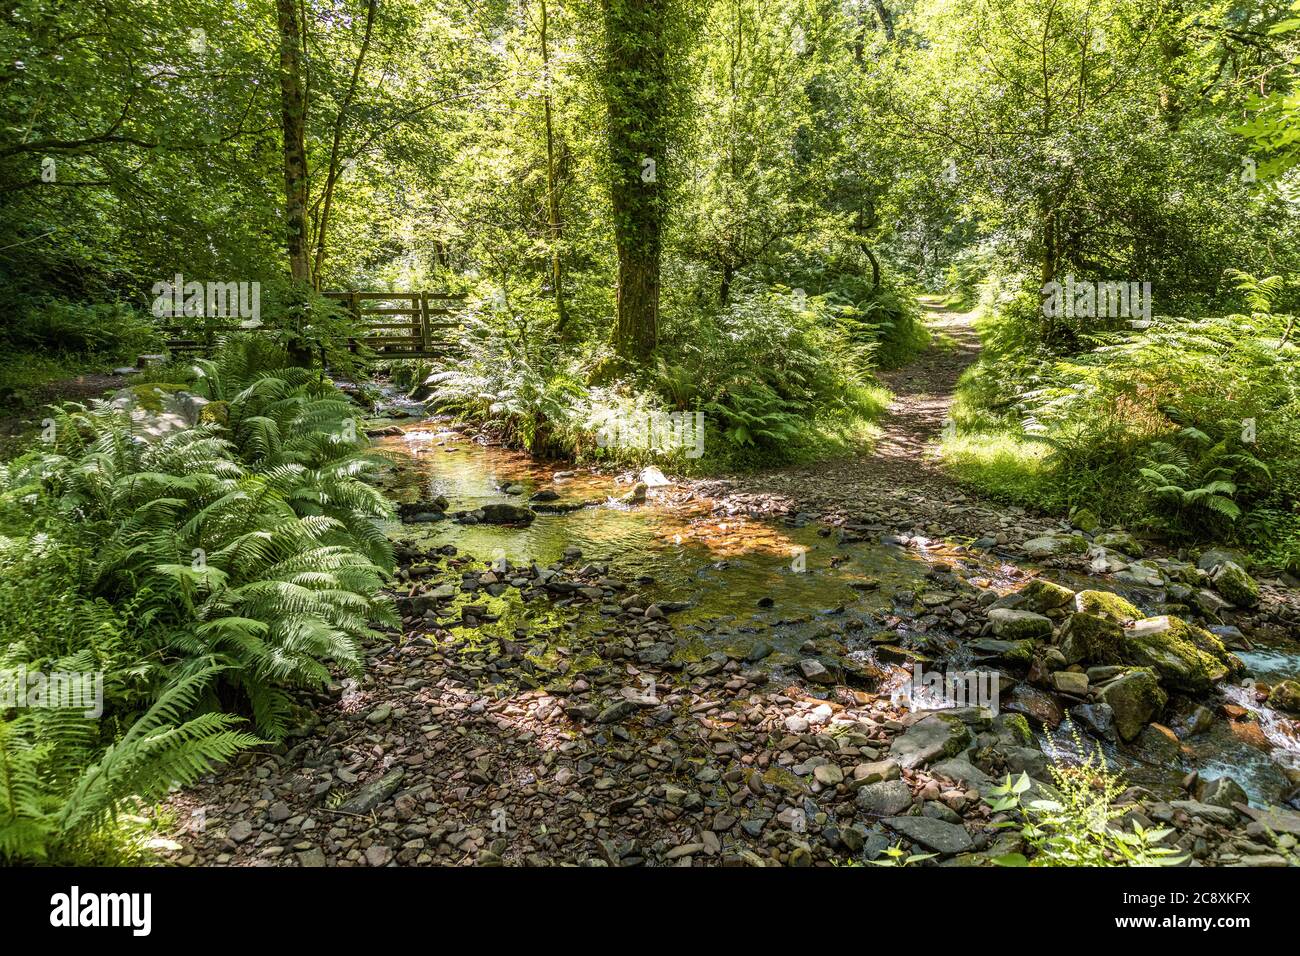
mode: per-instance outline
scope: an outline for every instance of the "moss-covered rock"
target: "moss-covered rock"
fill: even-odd
[[[1093,545],[1116,551],[1132,557],[1141,558],[1144,553],[1144,549],[1129,532],[1109,532],[1097,535],[1093,539]]]
[[[1300,715],[1300,681],[1292,680],[1285,680],[1273,686],[1268,699],[1268,704],[1273,708]]]
[[[1144,616],[1134,605],[1120,596],[1111,592],[1092,590],[1086,590],[1077,593],[1075,597],[1075,606],[1077,611],[1110,619],[1119,624],[1126,624],[1140,619]]]
[[[1043,615],[1029,611],[1010,608],[994,608],[987,613],[994,634],[1001,639],[1008,641],[1047,639],[1051,637],[1053,629],[1052,621]]]
[[[1241,662],[1227,651],[1219,640],[1207,631],[1176,617],[1161,616],[1136,621],[1125,633],[1122,654],[1127,662],[1153,668],[1171,687],[1192,693],[1207,692],[1215,684],[1243,668]]]
[[[993,720],[994,732],[1000,741],[1016,746],[1025,747],[1032,747],[1035,743],[1034,735],[1026,717],[1022,714],[1010,712],[1002,712]]]
[[[1090,533],[1095,531],[1100,525],[1100,520],[1094,512],[1087,508],[1080,507],[1073,510],[1071,514],[1071,521],[1074,526],[1080,530]]]
[[[1217,567],[1211,578],[1211,583],[1220,595],[1237,607],[1252,607],[1259,602],[1259,585],[1240,565],[1232,561],[1224,561]]]
[[[1100,692],[1101,700],[1110,706],[1114,719],[1114,727],[1121,739],[1127,742],[1135,739],[1150,720],[1159,715],[1167,702],[1167,695],[1160,685],[1154,672],[1146,668],[1135,668],[1105,686]]]
[[[1014,606],[1019,609],[1041,614],[1070,604],[1075,595],[1072,590],[1042,578],[1036,578],[1018,592],[1020,601]]]
[[[1060,637],[1060,647],[1068,665],[1084,662],[1091,664],[1115,664],[1120,662],[1124,635],[1123,629],[1112,619],[1095,614],[1080,612],[1071,616],[1062,630]]]

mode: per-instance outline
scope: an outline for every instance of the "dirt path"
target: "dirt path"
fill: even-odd
[[[971,312],[961,312],[923,301],[926,322],[933,335],[931,346],[903,368],[879,374],[895,396],[880,424],[883,431],[871,454],[704,483],[700,489],[725,501],[729,510],[763,512],[796,510],[832,520],[846,520],[935,534],[977,537],[1020,530],[1035,533],[1053,522],[1032,518],[1022,509],[980,500],[963,490],[944,470],[936,452],[939,436],[951,407],[958,378],[977,359],[980,347]]]

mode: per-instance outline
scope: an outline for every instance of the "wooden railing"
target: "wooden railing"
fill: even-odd
[[[362,343],[384,357],[428,358],[445,356],[456,347],[454,332],[462,325],[457,317],[464,307],[465,293],[427,292],[400,293],[348,291],[322,293],[325,297],[340,303],[349,311],[362,332],[351,340],[353,351]],[[250,330],[238,324],[209,324],[200,319],[189,328],[174,323],[163,330],[170,335],[166,345],[171,352],[201,352],[213,347],[218,334]]]

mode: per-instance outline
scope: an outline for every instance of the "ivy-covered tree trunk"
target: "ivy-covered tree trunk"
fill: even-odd
[[[310,281],[308,250],[307,209],[308,172],[306,150],[306,98],[303,85],[301,55],[303,33],[295,0],[277,0],[280,53],[280,78],[283,142],[283,161],[285,184],[285,217],[287,248],[291,276],[296,284]]]
[[[672,0],[600,0],[605,30],[605,89],[608,119],[610,187],[618,265],[617,318],[614,341],[620,355],[640,362],[648,358],[657,344],[663,219],[663,177],[667,173],[665,147],[669,139],[672,101],[669,56],[671,18],[674,14]]]

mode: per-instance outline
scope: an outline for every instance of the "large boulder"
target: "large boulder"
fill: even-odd
[[[1259,585],[1240,565],[1233,561],[1228,560],[1219,564],[1211,577],[1211,582],[1216,591],[1236,607],[1252,607],[1259,602]]]
[[[1167,702],[1167,695],[1160,685],[1154,672],[1145,668],[1138,668],[1124,674],[1103,687],[1100,692],[1100,699],[1109,706],[1113,715],[1115,730],[1123,741],[1134,740],[1150,720],[1161,712]]]
[[[1245,669],[1243,663],[1227,651],[1219,640],[1207,631],[1176,617],[1166,615],[1136,621],[1126,630],[1122,654],[1126,662],[1153,668],[1170,687],[1191,693],[1204,693],[1230,675]]]

